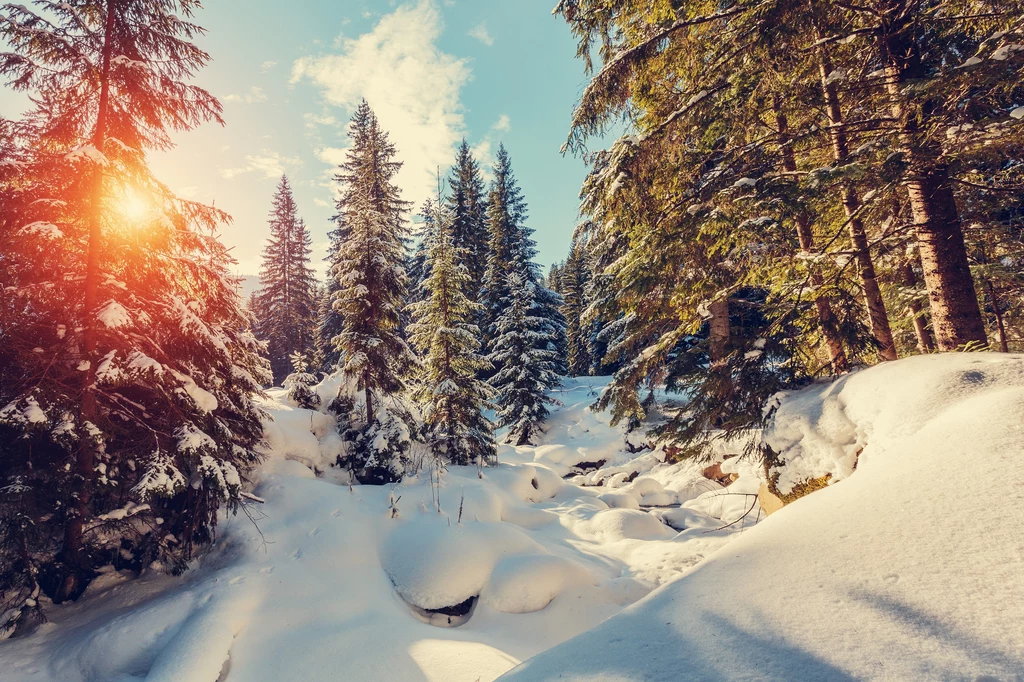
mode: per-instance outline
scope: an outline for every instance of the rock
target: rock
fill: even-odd
[[[785,503],[782,499],[770,491],[768,485],[762,482],[758,490],[758,501],[762,510],[766,516],[770,515],[783,507]]]

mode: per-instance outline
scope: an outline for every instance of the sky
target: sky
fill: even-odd
[[[559,152],[567,134],[571,112],[585,82],[582,63],[575,58],[575,44],[564,21],[550,14],[556,0],[288,0],[217,0],[209,3],[196,18],[209,32],[199,43],[213,59],[195,80],[224,102],[226,127],[211,124],[176,136],[176,149],[150,157],[156,175],[183,196],[217,205],[235,218],[221,233],[238,261],[238,275],[258,274],[261,245],[268,236],[267,217],[274,189],[283,171],[289,175],[301,214],[312,232],[314,263],[322,269],[336,184],[331,179],[348,143],[345,125],[362,97],[366,98],[391,136],[404,167],[397,180],[406,198],[417,205],[436,192],[435,170],[446,171],[463,136],[485,166],[489,166],[500,142],[505,144],[529,206],[542,266],[564,258],[577,217],[578,191],[586,171],[582,160]]]

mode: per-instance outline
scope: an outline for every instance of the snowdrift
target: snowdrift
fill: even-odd
[[[691,568],[737,535],[738,526],[717,531],[746,508],[691,465],[665,465],[653,453],[630,454],[621,430],[608,427],[607,417],[589,411],[601,380],[567,381],[557,397],[566,405],[552,413],[544,442],[535,447],[500,447],[501,466],[485,468],[481,479],[473,467],[453,467],[438,480],[425,472],[396,486],[349,486],[346,474],[330,466],[340,447],[332,416],[290,405],[282,390],[272,390],[266,436],[271,448],[254,492],[267,502],[254,510],[259,529],[242,515],[223,520],[217,546],[181,578],[152,571],[140,578],[110,573],[94,584],[77,604],[46,608],[51,621],[31,636],[0,642],[0,682],[271,682],[307,680],[488,682],[524,660],[597,624]],[[577,463],[604,459],[608,467],[563,480]],[[328,399],[338,390],[330,379],[317,388]],[[682,505],[641,512],[641,504]],[[607,485],[579,488],[573,481],[591,485],[595,476]]]
[[[767,435],[793,467],[779,481],[830,473],[841,482],[796,501],[748,531],[691,572],[587,632],[532,659],[502,678],[512,681],[815,680],[877,679],[900,680],[1019,680],[1024,672],[1024,385],[1024,356],[979,353],[919,356],[857,372],[830,384],[810,387],[784,399],[774,431]]]

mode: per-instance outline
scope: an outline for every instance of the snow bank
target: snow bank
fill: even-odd
[[[854,448],[860,451],[856,472],[844,481],[796,501],[742,535],[682,579],[669,584],[590,631],[527,662],[501,679],[603,681],[678,680],[1019,679],[1024,665],[1024,581],[1020,580],[1024,543],[1021,525],[1024,483],[1024,356],[981,353],[919,356],[857,372],[827,386],[815,386],[785,398],[773,438],[805,474],[826,468],[842,477],[841,467]]]
[[[296,407],[281,389],[269,390],[266,457],[253,492],[266,502],[250,510],[257,525],[242,515],[222,519],[216,547],[180,578],[152,571],[134,580],[112,574],[94,583],[78,603],[58,607],[45,604],[50,621],[31,636],[0,642],[0,682],[140,682],[269,682],[330,679],[488,682],[528,658],[603,621],[663,583],[685,573],[736,534],[717,530],[720,510],[688,508],[693,527],[679,533],[662,520],[677,508],[639,509],[657,499],[695,505],[705,492],[699,467],[664,464],[656,455],[628,453],[622,430],[609,428],[606,416],[589,412],[598,380],[567,380],[541,443],[534,447],[500,447],[501,466],[485,468],[480,479],[474,467],[452,467],[438,479],[426,471],[395,486],[348,486],[346,473],[330,467],[341,447],[332,416]],[[564,452],[607,460],[619,486],[576,487],[561,478],[572,466],[554,461]],[[344,387],[335,376],[315,387],[326,405]],[[468,613],[453,617],[439,613],[477,596]],[[627,484],[628,472],[645,472]],[[130,517],[132,507],[116,511]]]

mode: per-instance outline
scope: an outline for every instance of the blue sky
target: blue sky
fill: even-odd
[[[301,212],[312,232],[317,263],[324,253],[334,191],[330,177],[346,146],[345,125],[358,99],[366,97],[391,135],[406,166],[398,179],[408,199],[418,204],[434,190],[434,168],[449,164],[463,135],[488,165],[500,141],[505,143],[526,196],[543,266],[564,257],[577,216],[577,194],[586,170],[581,160],[560,154],[573,105],[584,83],[583,65],[574,58],[575,45],[564,22],[550,15],[554,0],[413,0],[403,3],[385,0],[344,1],[294,0],[287,2],[220,0],[209,3],[197,19],[209,32],[201,43],[214,59],[197,80],[224,101],[226,128],[211,125],[177,136],[178,148],[150,160],[159,177],[181,194],[218,205],[233,215],[235,222],[221,233],[239,263],[239,274],[256,274],[272,192],[282,170],[291,178]]]

